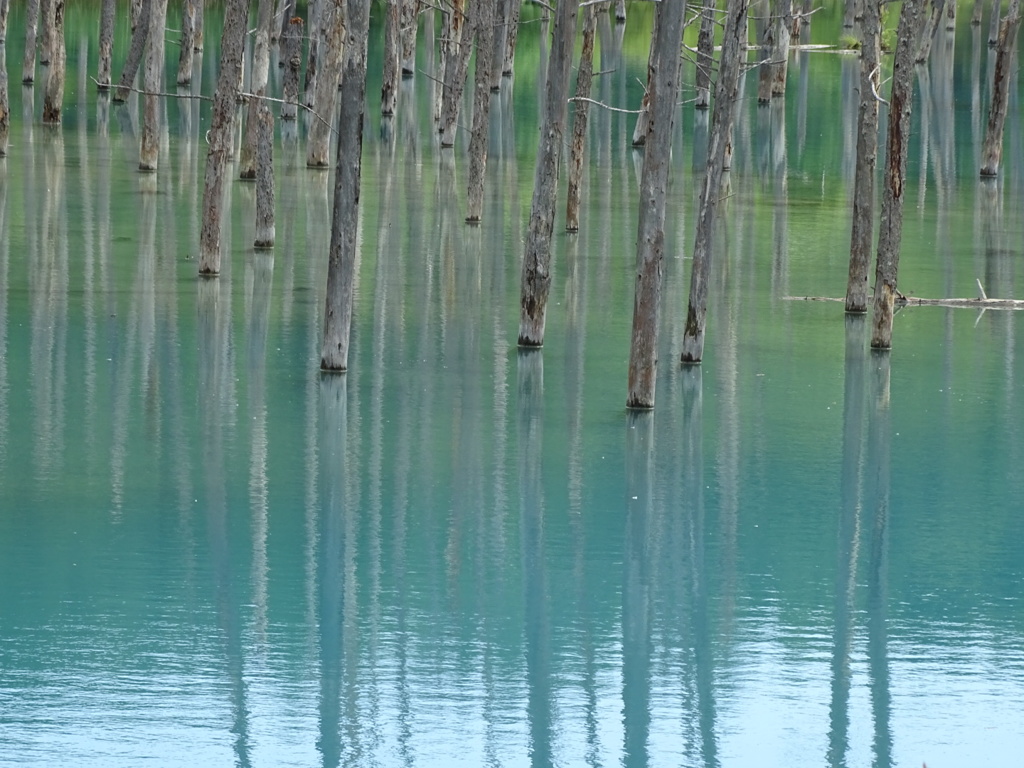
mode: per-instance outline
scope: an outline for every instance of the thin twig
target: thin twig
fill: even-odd
[[[639,114],[644,110],[631,110],[614,107],[592,99],[583,97],[570,97],[567,102],[573,102],[580,101],[587,102],[611,111],[620,113],[631,114]]]

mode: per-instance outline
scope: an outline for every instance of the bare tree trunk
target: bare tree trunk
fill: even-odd
[[[666,198],[671,164],[670,160],[679,88],[683,23],[686,11],[686,2],[662,2],[657,8],[648,66],[649,116],[640,186],[640,200],[637,242],[635,294],[629,364],[627,408],[654,408],[659,322],[665,238],[664,233]]]
[[[275,13],[275,30],[272,39],[272,43],[276,42],[284,37],[290,24],[295,17],[296,5],[296,0],[278,0],[277,7]]]
[[[347,370],[355,275],[361,166],[362,131],[365,99],[370,0],[347,0],[347,16],[349,44],[345,46],[344,67],[341,80],[339,130],[327,282],[327,293],[324,317],[324,333],[321,360],[321,370],[342,372]]]
[[[39,14],[42,22],[39,51],[39,58],[41,66],[49,66],[51,59],[52,39],[53,33],[52,26],[47,20],[53,17],[53,0],[39,0]]]
[[[441,137],[440,142],[442,147],[453,147],[456,133],[461,101],[466,79],[471,46],[472,25],[466,11],[467,5],[466,0],[454,0],[451,12],[451,24],[449,30],[452,37],[449,43],[448,56],[445,62],[445,80],[442,98],[442,109],[439,130]]]
[[[39,0],[27,0],[25,27],[25,44],[23,62],[22,82],[28,84],[34,82],[37,50],[37,34],[39,19]]]
[[[327,170],[329,166],[329,157],[331,130],[338,90],[338,73],[341,69],[345,45],[346,25],[344,0],[321,0],[320,18],[322,31],[321,70],[317,77],[315,97],[313,104],[314,118],[310,125],[307,147],[307,167]]]
[[[516,45],[518,34],[522,0],[510,0],[511,5],[508,20],[508,29],[504,54],[504,63],[502,67],[502,76],[507,77],[511,77],[513,73],[515,56]]]
[[[711,76],[714,65],[713,55],[716,5],[715,0],[703,0],[701,12],[701,23],[698,38],[696,61],[696,93],[694,105],[696,109],[708,109],[710,105],[710,96]]]
[[[178,86],[188,86],[191,82],[194,57],[195,37],[196,5],[203,0],[182,0],[182,25],[177,75],[176,82]]]
[[[646,86],[632,136],[632,145],[636,147],[643,146],[648,132],[651,84],[649,80],[653,72],[653,61],[655,54],[654,41],[657,37],[660,14],[655,14],[652,26],[651,39],[651,45],[649,50],[648,69],[648,82]]]
[[[929,0],[930,11],[925,23],[922,27],[919,40],[914,59],[916,63],[924,63],[928,58],[931,49],[932,43],[945,9],[946,0]],[[955,0],[949,1],[955,3]]]
[[[97,75],[98,90],[107,91],[111,84],[115,5],[115,0],[102,0],[99,41],[99,59]]]
[[[439,133],[441,129],[441,120],[443,112],[443,98],[446,84],[449,77],[447,67],[449,62],[452,58],[451,49],[455,38],[454,21],[455,14],[453,10],[445,9],[441,11],[441,24],[440,37],[438,43],[438,65],[435,71],[434,91],[434,104],[433,117]]]
[[[887,349],[891,347],[892,328],[901,236],[912,101],[913,59],[913,47],[919,31],[919,0],[904,0],[899,20],[890,99],[887,142],[887,154],[884,174],[880,229],[877,254],[871,344],[873,348]]]
[[[971,26],[980,26],[983,14],[983,0],[974,0],[972,8],[972,14],[970,22]]]
[[[194,52],[202,52],[204,48],[205,7],[206,0],[195,0],[194,40],[194,44],[193,48]]]
[[[771,15],[765,26],[762,41],[762,58],[759,76],[758,104],[766,104],[775,96],[784,96],[788,65],[792,8],[791,0],[771,0]]]
[[[153,0],[154,5],[150,15],[150,28],[147,41],[144,71],[144,85],[143,124],[140,145],[139,171],[156,171],[158,165],[159,149],[159,131],[161,96],[156,95],[163,91],[165,53],[164,33],[167,5],[167,0]]]
[[[130,88],[134,80],[143,56],[144,49],[150,26],[150,19],[152,12],[153,0],[143,0],[137,25],[132,35],[130,47],[119,82],[114,91],[113,98],[114,102],[122,102],[126,100]]]
[[[259,135],[259,110],[267,93],[270,61],[270,35],[273,16],[273,0],[259,0],[257,16],[257,23],[253,53],[251,89],[254,97],[249,100],[245,133],[239,163],[239,177],[244,180],[255,180],[257,176],[257,163]]]
[[[293,17],[289,22],[284,31],[281,39],[280,58],[285,68],[282,86],[283,103],[280,110],[280,119],[285,120],[295,120],[297,116],[299,82],[301,67],[301,47],[304,23],[300,17]]]
[[[681,363],[698,363],[702,361],[706,324],[707,301],[712,253],[712,241],[716,211],[724,173],[731,159],[731,141],[733,121],[738,99],[738,90],[747,32],[748,0],[728,0],[720,59],[718,80],[716,84],[708,153],[708,165],[700,198],[687,315],[682,343]]]
[[[851,243],[845,311],[851,313],[863,313],[867,311],[868,284],[874,216],[874,189],[878,147],[878,101],[875,96],[879,86],[881,22],[879,0],[865,0],[861,28],[860,95],[858,115],[857,161],[855,175]]]
[[[394,116],[397,103],[399,72],[401,56],[401,27],[403,6],[407,0],[385,0],[386,9],[385,18],[382,85],[381,92],[381,116]]]
[[[9,13],[9,0],[0,0],[0,43],[5,43],[6,41]],[[6,75],[6,62],[4,62],[4,71]]]
[[[946,0],[946,30],[951,31],[955,30],[957,11],[957,4],[956,0]]]
[[[494,50],[493,45],[495,0],[476,0],[476,55],[473,123],[469,150],[470,162],[468,188],[468,214],[466,219],[467,223],[479,223],[482,215],[489,129],[489,117],[491,93],[491,74]]]
[[[527,230],[521,280],[521,310],[518,344],[525,347],[538,347],[543,345],[547,301],[550,285],[551,242],[556,204],[558,174],[566,117],[566,101],[576,28],[577,0],[559,0],[556,8],[551,51],[549,56],[543,117],[535,171],[534,188],[529,225]]]
[[[988,39],[988,46],[993,47],[997,44],[1000,26],[1000,22],[1001,0],[992,0],[992,5],[989,28]]]
[[[272,248],[275,243],[275,207],[273,156],[273,139],[274,125],[273,116],[267,101],[259,100],[256,118],[258,128],[257,132],[256,183],[256,221],[254,247],[258,249]]]
[[[401,13],[401,41],[402,45],[401,72],[403,78],[413,77],[415,66],[415,54],[418,29],[419,0],[402,0]]]
[[[495,19],[495,34],[493,35],[491,75],[491,91],[500,91],[500,85],[504,61],[504,53],[507,47],[509,27],[509,17],[513,0],[496,0]]]
[[[590,97],[593,75],[593,57],[597,23],[597,11],[594,5],[584,7],[584,16],[581,54],[577,73],[576,96],[570,156],[568,189],[566,211],[566,231],[579,232],[579,207],[580,203]]]
[[[616,0],[615,9],[615,19],[618,24],[624,24],[626,21],[626,9],[625,0]]]
[[[308,108],[312,108],[314,98],[316,79],[319,68],[320,45],[323,36],[321,19],[323,6],[328,0],[310,0],[307,4],[308,32],[309,37],[303,99],[303,104]]]
[[[6,47],[0,44],[0,157],[6,157],[8,152],[10,125],[10,120],[8,78],[6,59]]]
[[[225,178],[231,150],[231,137],[234,126],[238,85],[242,68],[242,58],[248,13],[248,0],[227,0],[222,38],[220,65],[211,118],[211,127],[207,135],[209,145],[204,180],[200,242],[200,257],[199,272],[202,277],[219,275],[221,263],[221,232],[224,215],[223,207]]]
[[[982,161],[980,173],[981,177],[993,177],[998,175],[1001,161],[1004,125],[1008,108],[1012,60],[1021,19],[1020,0],[1011,0],[1007,14],[1001,24],[997,45],[993,77],[992,94],[985,137],[982,150]]]
[[[65,87],[66,51],[64,36],[64,22],[65,0],[51,0],[45,24],[49,32],[51,43],[50,62],[45,87],[42,120],[43,124],[59,124],[61,120],[62,105]]]

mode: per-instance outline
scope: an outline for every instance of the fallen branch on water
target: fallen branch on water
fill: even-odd
[[[952,308],[1024,310],[1024,299],[1011,299],[989,298],[981,282],[977,280],[980,296],[975,298],[930,298],[908,297],[897,291],[895,305],[900,308],[908,306],[936,306]],[[798,301],[845,302],[845,298],[806,296],[801,297],[787,296],[783,300]]]

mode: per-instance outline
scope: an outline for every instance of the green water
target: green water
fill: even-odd
[[[226,269],[217,281],[197,281],[198,208],[208,107],[170,103],[158,175],[139,176],[129,113],[97,104],[77,35],[69,35],[69,88],[62,134],[20,119],[42,95],[12,83],[12,147],[0,175],[0,766],[330,765],[919,766],[1014,765],[1024,748],[1024,610],[1020,599],[1024,441],[1017,313],[920,307],[897,314],[891,355],[869,355],[863,323],[844,321],[840,304],[786,301],[786,295],[842,296],[846,279],[856,59],[829,54],[796,54],[785,106],[758,109],[747,83],[716,257],[706,359],[701,368],[678,369],[695,200],[694,114],[682,106],[673,166],[656,411],[632,416],[624,410],[640,156],[628,149],[634,118],[609,111],[593,114],[581,234],[556,233],[553,291],[544,350],[517,352],[519,264],[532,183],[540,24],[524,25],[522,68],[494,99],[485,223],[465,226],[466,157],[441,153],[429,125],[430,81],[405,82],[398,121],[382,133],[372,83],[363,172],[358,288],[349,374],[323,377],[317,370],[329,219],[329,175],[305,170],[302,139],[281,135],[277,157],[278,248],[266,254],[252,251],[253,189],[232,183]],[[976,173],[990,54],[962,10],[952,67],[944,38],[936,42],[926,93],[918,88],[900,286],[908,295],[949,296],[1020,296],[1024,145],[1015,96],[999,184],[979,187]],[[598,100],[634,106],[646,63],[642,9],[620,49],[613,27],[602,27]],[[815,16],[815,36],[834,37],[841,13]],[[8,63],[21,61],[18,35],[11,33]]]

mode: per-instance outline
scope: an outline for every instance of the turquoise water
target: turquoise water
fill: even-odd
[[[622,765],[627,766],[1014,765],[1024,747],[1024,609],[1020,599],[1024,439],[1017,313],[920,307],[898,313],[891,355],[869,354],[863,322],[844,320],[839,303],[787,301],[786,296],[842,296],[848,245],[852,57],[801,53],[793,59],[785,108],[760,109],[745,97],[717,254],[706,361],[698,368],[678,368],[696,189],[693,112],[683,106],[673,166],[656,411],[625,412],[639,157],[628,148],[632,117],[595,113],[580,235],[556,234],[552,301],[543,351],[516,351],[520,244],[529,208],[537,95],[530,60],[494,100],[486,218],[478,229],[463,224],[467,158],[440,152],[428,127],[429,80],[406,82],[399,118],[385,131],[371,108],[364,155],[358,288],[350,373],[324,377],[317,371],[329,220],[329,175],[305,170],[302,142],[283,134],[277,158],[278,248],[252,251],[253,190],[233,183],[225,271],[215,282],[195,278],[205,107],[170,104],[159,174],[140,177],[129,112],[106,111],[80,74],[71,78],[63,133],[19,121],[31,92],[14,83],[12,149],[0,172],[0,765]],[[900,288],[910,295],[947,296],[1018,296],[1024,145],[1016,109],[1008,126],[1005,171],[997,186],[977,184],[978,113],[988,49],[962,24],[952,71],[938,40],[926,92],[918,95]],[[610,104],[635,103],[646,54],[603,29],[598,99]]]

